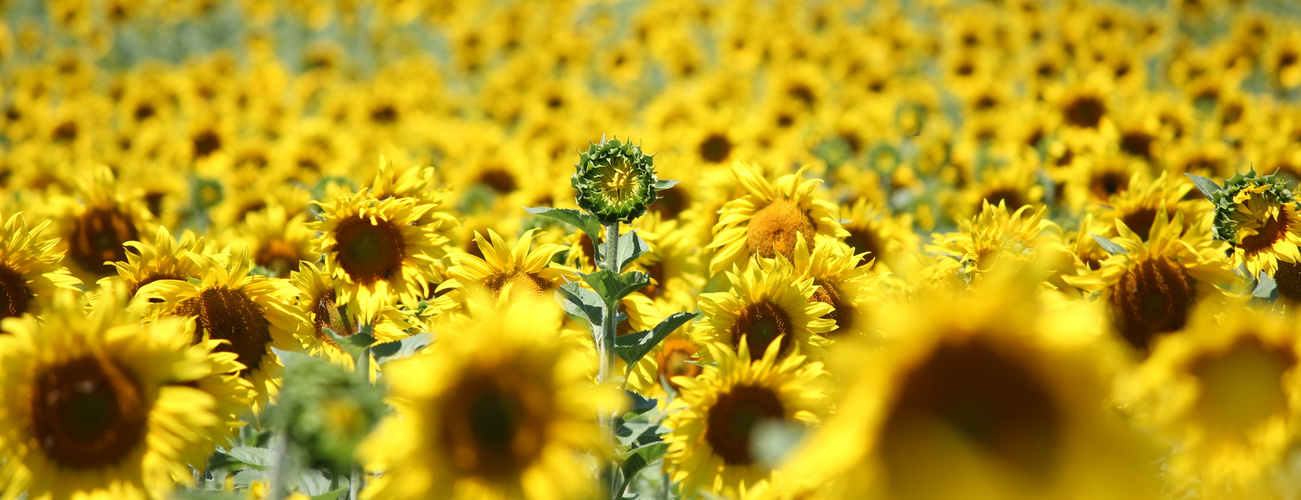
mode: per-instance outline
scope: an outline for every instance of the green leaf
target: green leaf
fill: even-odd
[[[1104,250],[1113,255],[1125,254],[1128,252],[1121,246],[1108,238],[1095,234],[1091,234],[1095,240]]]
[[[601,229],[601,225],[596,216],[573,209],[567,209],[548,207],[524,207],[525,211],[532,214],[566,223],[581,230],[589,236],[593,242],[598,242]]]
[[[324,361],[313,356],[303,353],[283,350],[278,348],[272,347],[273,352],[281,361],[282,365],[288,367],[292,365],[318,363],[323,363]]]
[[[381,365],[389,361],[406,358],[416,354],[435,341],[433,332],[422,332],[411,336],[394,341],[377,344],[372,347],[372,352],[377,363]]]
[[[677,185],[681,182],[680,180],[666,179],[658,179],[654,184],[656,191],[660,191],[665,190],[672,188]]]
[[[1207,200],[1213,200],[1213,196],[1222,189],[1221,187],[1212,180],[1203,176],[1190,173],[1185,173]]]
[[[659,442],[651,445],[642,447],[635,450],[627,458],[621,466],[621,470],[624,479],[619,491],[622,492],[635,476],[638,473],[651,463],[661,458],[667,453],[668,443]]]
[[[328,494],[330,486],[330,480],[326,477],[324,473],[318,470],[309,468],[305,470],[299,475],[298,482],[298,491],[309,496],[324,495]]]
[[[568,283],[557,289],[556,298],[566,313],[578,319],[583,319],[595,327],[602,324],[604,316],[604,303],[600,296],[594,291],[584,288],[578,283]]]
[[[615,341],[615,353],[628,364],[629,369],[648,353],[666,337],[674,331],[694,318],[697,314],[693,313],[680,312],[669,316],[650,330],[638,332],[617,337]]]
[[[327,327],[322,329],[337,345],[352,356],[355,360],[369,347],[376,341],[373,335],[373,325],[369,324],[362,326],[359,331],[347,336],[339,336],[331,329]]]
[[[629,264],[649,250],[647,243],[637,235],[635,230],[626,234],[620,235],[616,241],[616,258],[619,271],[622,272]],[[603,262],[605,258],[604,253],[604,249],[605,245],[596,245],[597,260]]]
[[[1259,275],[1257,283],[1252,293],[1253,297],[1271,301],[1276,299],[1278,294],[1276,281],[1262,270]]]
[[[591,274],[583,275],[582,279],[589,284],[596,293],[604,300],[606,304],[612,306],[624,297],[650,284],[649,276],[645,273],[637,272],[619,274],[603,270]]]
[[[343,493],[347,491],[345,488],[341,488],[331,491],[327,492],[317,495],[311,497],[311,500],[337,500]]]
[[[229,450],[229,455],[236,460],[247,465],[259,468],[265,468],[270,467],[273,461],[274,453],[270,450],[264,448],[246,447],[236,447]]]

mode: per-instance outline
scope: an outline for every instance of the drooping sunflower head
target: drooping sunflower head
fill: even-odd
[[[1301,413],[1301,350],[1294,327],[1281,313],[1243,308],[1239,303],[1223,307],[1202,307],[1195,313],[1185,334],[1164,341],[1124,386],[1122,397],[1132,398],[1145,408],[1143,425],[1153,426],[1176,442],[1178,451],[1170,460],[1182,482],[1198,477],[1206,496],[1215,496],[1217,491],[1231,490],[1248,491],[1264,486],[1270,467],[1284,459]]]
[[[479,299],[468,301],[472,319],[442,329],[437,343],[415,357],[385,365],[397,409],[363,445],[361,452],[372,468],[384,473],[368,483],[364,498],[527,498],[578,498],[590,493],[591,480],[578,454],[593,451],[604,454],[596,417],[598,406],[612,401],[610,395],[591,385],[587,378],[588,365],[572,343],[557,342],[562,317],[549,298],[524,297],[511,301]]]
[[[865,358],[861,352],[844,351],[831,365],[845,382],[844,395],[837,403],[838,413],[792,458],[786,477],[833,485],[839,498],[1050,498],[1083,493],[1106,497],[1147,498],[1156,493],[1155,468],[1141,466],[1151,459],[1105,408],[1108,387],[1095,351],[1084,348],[1093,338],[1088,325],[1092,310],[1078,302],[1048,302],[1034,275],[1003,274],[998,282],[989,278],[978,284],[974,293],[938,289],[885,320],[888,335],[901,341],[890,350]]]
[[[1301,217],[1297,212],[1297,202],[1283,180],[1274,174],[1260,176],[1254,170],[1244,174],[1237,174],[1226,180],[1220,190],[1207,194],[1215,206],[1215,238],[1232,243],[1233,265],[1245,265],[1253,279],[1263,272],[1271,277],[1275,274],[1281,261],[1295,264],[1301,257],[1298,247],[1301,242]]]
[[[770,182],[761,176],[754,167],[739,161],[731,167],[736,180],[745,187],[747,194],[724,204],[718,223],[714,228],[714,237],[708,248],[717,249],[710,262],[710,275],[715,275],[736,263],[747,263],[750,256],[771,258],[779,254],[790,260],[797,239],[804,238],[813,247],[826,238],[842,238],[849,235],[840,224],[837,206],[814,196],[820,180],[802,180],[802,174],[807,167],[781,177],[775,182]]]
[[[645,155],[639,146],[613,139],[607,141],[603,138],[601,144],[591,143],[587,152],[581,153],[570,183],[576,192],[575,201],[583,210],[596,216],[603,226],[631,222],[645,213],[648,206],[657,199],[657,189],[662,189],[654,171],[652,155]]]
[[[821,347],[830,343],[823,335],[835,328],[835,321],[824,317],[833,313],[833,305],[813,299],[816,291],[813,277],[797,275],[792,264],[783,257],[777,257],[771,265],[765,266],[754,263],[743,271],[737,268],[726,274],[731,287],[729,291],[701,294],[699,305],[706,317],[693,334],[694,340],[702,344],[714,342],[730,346],[735,351],[739,350],[743,340],[752,347],[752,352],[766,351],[770,344],[779,343],[778,354],[784,357],[798,351],[814,357],[821,357]]]
[[[51,223],[47,220],[29,229],[24,215],[20,212],[9,217],[4,223],[3,232],[0,236],[0,318],[19,317],[25,314],[41,315],[44,304],[48,303],[58,289],[76,290],[81,281],[70,274],[67,268],[61,265],[63,253],[53,251],[58,239],[43,239],[40,234]]]
[[[738,352],[723,344],[707,344],[706,348],[717,364],[705,368],[704,373],[694,378],[678,377],[673,381],[681,387],[680,397],[673,402],[676,408],[664,425],[674,430],[664,438],[669,447],[664,467],[674,481],[681,481],[688,492],[701,489],[716,494],[734,497],[774,476],[772,465],[761,458],[753,446],[756,431],[763,425],[774,424],[815,425],[827,414],[829,401],[818,385],[826,373],[821,363],[808,361],[801,355],[779,356],[779,345],[771,344],[761,357],[753,361],[748,345],[743,339]]]
[[[374,320],[382,306],[399,302],[411,306],[429,294],[430,282],[437,279],[437,264],[444,254],[443,246],[448,240],[437,232],[439,223],[416,224],[434,205],[417,205],[413,199],[405,198],[374,199],[366,189],[357,193],[340,195],[331,203],[321,203],[323,220],[308,224],[308,228],[318,232],[315,249],[325,255],[325,269],[339,286],[338,302],[356,310],[365,321]]]
[[[105,291],[88,316],[82,294],[63,290],[54,300],[53,313],[41,323],[32,315],[4,320],[2,327],[9,335],[0,336],[0,452],[7,459],[0,469],[6,484],[2,490],[7,497],[25,491],[33,498],[73,498],[80,494],[96,498],[150,498],[164,496],[177,484],[186,484],[192,476],[186,462],[191,459],[207,460],[209,441],[227,430],[215,396],[192,385],[213,374],[216,365],[208,360],[211,346],[189,346],[193,322],[174,318],[143,325],[125,307],[125,286]]]
[[[1146,356],[1161,336],[1184,329],[1192,311],[1199,301],[1224,294],[1217,286],[1237,282],[1238,278],[1225,256],[1226,243],[1210,239],[1209,219],[1204,218],[1204,223],[1186,226],[1182,211],[1169,216],[1163,204],[1154,218],[1148,238],[1143,240],[1120,219],[1115,220],[1115,229],[1119,235],[1113,242],[1125,251],[1108,256],[1094,272],[1081,271],[1081,275],[1065,277],[1068,283],[1083,290],[1102,292],[1102,299],[1108,308],[1112,330],[1141,356]]]

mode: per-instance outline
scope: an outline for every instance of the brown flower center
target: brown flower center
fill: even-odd
[[[131,218],[115,208],[96,208],[87,211],[75,221],[71,237],[69,257],[84,269],[100,278],[113,274],[116,268],[104,262],[126,261],[126,249],[123,244],[129,241],[138,240],[138,233]]]
[[[1274,243],[1284,239],[1292,224],[1288,212],[1284,210],[1280,210],[1277,215],[1269,218],[1256,234],[1243,237],[1237,247],[1249,255],[1271,249]]]
[[[959,474],[966,465],[953,448],[953,438],[1035,479],[1048,480],[1057,468],[1063,438],[1062,415],[1050,392],[1031,369],[1020,360],[1010,358],[980,339],[961,343],[951,342],[940,345],[901,379],[896,398],[881,430],[881,452],[889,484],[904,498],[925,498],[944,486],[933,484],[937,475]]]
[[[778,252],[790,259],[795,246],[797,235],[801,235],[809,246],[813,248],[813,238],[816,231],[814,222],[807,211],[801,209],[797,202],[787,199],[778,199],[756,212],[747,226],[747,245],[751,253],[767,258],[773,258]]]
[[[689,362],[700,349],[699,345],[686,338],[672,336],[664,340],[662,350],[656,354],[659,375],[675,389],[681,387],[673,381],[673,377],[682,376],[694,378],[704,371],[700,365]]]
[[[1207,425],[1221,432],[1246,433],[1273,416],[1286,414],[1287,398],[1282,379],[1286,371],[1295,367],[1297,360],[1295,353],[1286,345],[1267,345],[1255,336],[1241,339],[1223,351],[1206,353],[1191,362],[1189,371],[1202,386],[1194,411]]]
[[[438,410],[443,417],[441,437],[446,442],[448,458],[453,467],[469,475],[491,478],[506,478],[517,476],[539,458],[546,442],[546,416],[553,413],[546,389],[508,369],[500,371],[494,369],[492,373],[468,373],[452,387]]]
[[[83,357],[52,368],[36,379],[30,401],[34,438],[44,453],[61,468],[80,469],[97,469],[114,465],[144,443],[149,409],[138,381],[111,361],[95,357]]]
[[[513,173],[506,169],[498,167],[491,167],[483,170],[478,178],[478,183],[486,185],[498,194],[508,194],[513,192],[518,188],[518,184]]]
[[[500,296],[501,291],[509,284],[514,291],[525,290],[535,295],[541,295],[554,287],[552,283],[533,274],[516,270],[498,272],[487,278],[484,283],[492,292],[494,297]]]
[[[739,385],[724,393],[720,394],[716,402],[708,410],[705,439],[715,454],[722,458],[725,463],[731,465],[747,465],[754,462],[751,450],[752,435],[756,424],[768,419],[783,419],[785,415],[785,408],[776,394],[768,388],[748,385]]]
[[[1099,200],[1106,201],[1112,196],[1124,190],[1128,187],[1128,177],[1121,172],[1113,171],[1104,171],[1098,173],[1091,177],[1090,188],[1095,198]]]
[[[875,231],[868,227],[862,227],[858,228],[846,228],[851,235],[845,239],[845,243],[850,246],[855,254],[867,252],[866,259],[876,259],[879,263],[882,259],[881,251],[883,247]]]
[[[29,310],[31,301],[34,297],[22,274],[6,265],[0,264],[0,318],[18,317]]]
[[[1291,263],[1282,260],[1278,260],[1278,269],[1274,277],[1279,295],[1284,298],[1293,301],[1301,301],[1301,264]]]
[[[205,331],[211,339],[220,339],[230,341],[218,348],[219,351],[236,353],[238,361],[247,368],[239,373],[246,378],[249,371],[257,369],[272,339],[268,322],[261,307],[240,291],[226,288],[206,288],[197,295],[178,304],[175,314],[197,318],[194,342],[202,341]]]
[[[340,348],[323,330],[328,327],[337,335],[343,337],[356,333],[357,325],[348,326],[337,307],[335,290],[331,287],[318,297],[313,304],[314,319],[313,324],[314,335],[319,341],[336,348]]]
[[[828,334],[837,334],[847,332],[854,324],[854,312],[851,306],[844,301],[841,291],[835,285],[816,278],[814,283],[817,287],[813,295],[809,298],[809,302],[821,302],[832,306],[834,310],[820,317],[833,320],[837,328]]]
[[[297,248],[289,242],[277,239],[267,243],[259,250],[254,259],[257,265],[264,267],[271,272],[273,277],[282,278],[288,277],[291,271],[298,269],[298,264],[302,258]]]
[[[381,280],[400,278],[405,247],[403,237],[400,230],[387,220],[377,220],[373,224],[368,218],[356,217],[340,223],[336,231],[336,250],[339,264],[355,283],[366,286]]]
[[[1097,128],[1107,111],[1106,106],[1100,98],[1095,96],[1080,96],[1067,103],[1063,111],[1066,122],[1077,127],[1088,128]]]
[[[1150,232],[1157,215],[1157,208],[1149,206],[1143,206],[1128,212],[1121,215],[1120,219],[1143,241],[1147,241],[1150,236]]]
[[[739,349],[741,338],[745,338],[752,358],[761,358],[771,343],[779,336],[783,336],[779,348],[779,356],[783,356],[789,351],[793,341],[794,328],[789,315],[777,305],[770,301],[764,301],[747,306],[740,314],[736,322],[730,330],[732,348]]]
[[[1114,327],[1131,346],[1145,353],[1149,352],[1152,342],[1157,335],[1183,329],[1196,297],[1193,279],[1177,264],[1164,257],[1155,257],[1140,261],[1113,286],[1110,301]]]
[[[1131,131],[1122,134],[1120,141],[1120,149],[1124,152],[1130,155],[1139,157],[1150,161],[1152,158],[1152,146],[1155,142],[1156,138],[1149,133],[1138,131]]]
[[[701,158],[711,163],[720,163],[724,161],[729,157],[732,147],[731,142],[725,134],[719,133],[713,133],[705,138],[700,144],[698,152]]]

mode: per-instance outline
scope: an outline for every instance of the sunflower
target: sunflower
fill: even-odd
[[[890,337],[902,340],[890,350],[865,357],[861,351],[847,350],[830,365],[845,385],[837,413],[796,451],[783,475],[804,485],[831,485],[830,498],[1063,498],[1068,497],[1157,498],[1156,468],[1147,464],[1157,455],[1115,420],[1106,408],[1107,384],[1094,344],[1092,310],[1085,302],[1048,301],[1035,276],[999,274],[999,280],[987,279],[977,285],[975,294],[939,289],[888,318],[884,326]]]
[[[1106,234],[1110,235],[1115,220],[1123,221],[1140,239],[1145,241],[1149,238],[1156,215],[1162,206],[1173,212],[1183,213],[1186,220],[1191,220],[1202,214],[1202,204],[1197,200],[1186,199],[1193,186],[1190,182],[1182,182],[1171,178],[1170,174],[1163,172],[1154,180],[1149,176],[1140,171],[1133,173],[1125,183],[1125,187],[1109,197],[1106,205],[1090,205],[1090,210],[1107,230]]]
[[[871,271],[871,261],[864,262],[864,254],[854,254],[848,246],[838,241],[818,246],[812,253],[802,238],[795,246],[793,262],[795,274],[804,277],[812,277],[816,289],[810,300],[833,306],[833,310],[821,318],[835,321],[835,328],[823,335],[829,338],[866,335],[874,329],[871,323],[871,305],[878,298],[873,289],[882,280],[882,275]],[[760,265],[767,267],[774,265],[776,260],[760,260]]]
[[[1224,194],[1232,193],[1231,206],[1219,206],[1216,210],[1216,237],[1232,243],[1232,261],[1235,266],[1244,265],[1253,279],[1263,272],[1270,276],[1276,274],[1280,260],[1295,264],[1301,257],[1298,247],[1301,242],[1301,219],[1298,215],[1297,204],[1290,191],[1283,187],[1284,182],[1271,175],[1258,178],[1253,172],[1246,176],[1236,176],[1226,182]],[[1240,178],[1246,180],[1245,184],[1234,180]]]
[[[1234,490],[1245,491],[1267,487],[1269,468],[1285,459],[1301,414],[1301,347],[1291,320],[1275,312],[1250,310],[1239,305],[1200,308],[1193,316],[1185,333],[1161,343],[1136,374],[1127,391],[1151,410],[1142,414],[1158,429],[1177,441],[1179,450],[1170,460],[1180,475],[1200,479],[1206,497],[1215,497]]]
[[[87,316],[81,294],[64,290],[53,299],[52,314],[40,323],[33,316],[5,319],[2,326],[9,335],[0,336],[0,447],[0,455],[8,458],[0,468],[0,494],[10,499],[25,491],[30,498],[152,498],[166,496],[176,483],[187,484],[191,476],[186,461],[199,455],[211,436],[220,434],[225,423],[218,401],[211,395],[191,385],[213,374],[218,365],[207,359],[213,344],[189,347],[193,323],[176,317],[141,325],[125,308],[125,288],[100,293],[103,297]]]
[[[855,254],[867,253],[866,258],[872,260],[874,268],[884,271],[898,270],[906,257],[920,247],[920,239],[913,230],[912,215],[906,213],[894,214],[886,207],[869,203],[866,199],[860,199],[850,205],[841,205],[841,212],[848,221],[843,223],[844,229],[850,234],[843,240]]]
[[[710,262],[710,276],[714,275],[738,262],[745,263],[749,254],[769,258],[779,254],[790,259],[797,238],[811,240],[814,247],[826,238],[842,238],[849,235],[839,224],[838,209],[833,203],[813,197],[820,180],[802,180],[801,176],[808,167],[781,177],[774,183],[767,181],[750,165],[739,161],[733,164],[732,171],[738,182],[745,187],[747,194],[724,205],[714,232],[713,240],[706,248],[717,250]]]
[[[813,276],[796,276],[794,266],[783,257],[777,257],[770,266],[751,265],[744,272],[738,268],[726,273],[731,289],[727,292],[704,293],[700,295],[699,307],[705,313],[705,320],[698,325],[698,331],[693,332],[693,339],[701,344],[718,342],[739,351],[742,339],[754,346],[754,352],[767,351],[769,345],[780,339],[779,355],[786,356],[798,351],[813,357],[821,357],[822,348],[830,342],[822,335],[836,328],[834,320],[823,318],[833,313],[833,306],[814,299],[816,291]]]
[[[202,278],[205,270],[202,266],[209,262],[224,262],[227,257],[224,253],[217,253],[205,243],[205,239],[189,231],[184,232],[178,242],[165,227],[160,226],[152,244],[141,241],[132,241],[124,244],[133,251],[126,253],[126,262],[112,262],[119,274],[99,280],[101,285],[111,281],[121,281],[127,285],[128,297],[134,297],[141,287],[160,280],[185,280]],[[214,260],[204,260],[201,256],[207,256]]]
[[[432,205],[436,208],[425,213],[419,223],[428,224],[436,221],[441,223],[443,228],[448,228],[456,225],[456,220],[453,215],[445,211],[448,194],[447,189],[439,188],[433,167],[418,167],[394,168],[392,161],[381,155],[378,169],[370,189],[371,195],[377,199],[395,198],[400,199],[413,199],[417,205]]]
[[[111,262],[126,261],[126,242],[139,240],[139,235],[153,233],[155,220],[141,199],[124,195],[118,189],[118,183],[112,171],[100,164],[78,186],[83,202],[67,209],[61,233],[73,274],[89,281],[112,275],[114,270]]]
[[[239,363],[245,367],[238,374],[252,383],[256,391],[255,411],[259,411],[278,393],[282,366],[271,348],[289,351],[302,351],[302,346],[297,337],[308,322],[297,290],[286,281],[248,274],[252,262],[245,249],[230,257],[229,265],[223,265],[210,257],[202,257],[205,271],[199,282],[175,280],[160,280],[141,287],[136,293],[148,303],[144,310],[150,319],[172,316],[197,318],[193,341],[197,344],[209,340],[225,340],[218,351],[235,353]]]
[[[307,214],[301,213],[290,215],[284,206],[273,204],[262,210],[248,214],[242,225],[229,232],[227,239],[233,241],[243,239],[247,242],[255,265],[265,271],[267,276],[279,278],[287,278],[291,272],[297,268],[300,261],[317,261],[318,255],[313,251],[312,244],[313,233],[306,226]]]
[[[20,211],[6,220],[0,240],[0,318],[19,317],[26,313],[41,316],[43,307],[58,289],[79,290],[80,280],[70,275],[69,271],[61,265],[63,252],[53,252],[57,239],[40,239],[40,235],[51,222],[47,220],[29,230],[25,217]]]
[[[561,314],[549,297],[497,301],[485,295],[472,298],[467,304],[473,318],[443,329],[438,342],[418,356],[385,365],[386,378],[390,383],[396,414],[386,419],[359,449],[369,468],[383,473],[368,482],[362,498],[581,498],[593,493],[588,470],[578,453],[606,454],[597,423],[598,408],[612,396],[591,385],[587,378],[588,365],[570,343],[555,342],[561,325]]]
[[[743,338],[737,351],[725,344],[711,343],[704,346],[717,364],[704,369],[704,373],[695,378],[679,377],[674,381],[681,387],[680,397],[671,403],[669,416],[663,425],[673,430],[664,437],[669,449],[664,458],[664,469],[673,481],[682,483],[685,491],[704,489],[713,494],[731,497],[744,496],[748,490],[766,481],[775,474],[770,464],[765,464],[752,448],[756,427],[769,421],[808,426],[816,425],[829,412],[829,400],[818,386],[826,374],[821,363],[808,361],[800,354],[781,356],[778,343],[770,343],[761,358],[753,361],[747,342]]]
[[[666,389],[670,389],[675,393],[681,390],[681,386],[674,381],[675,377],[694,378],[698,376],[704,371],[699,358],[703,347],[692,339],[691,331],[695,328],[696,323],[689,323],[684,329],[673,333],[668,336],[648,355],[655,358],[656,375],[657,383],[651,388],[642,394],[649,398],[667,398]]]
[[[565,276],[572,276],[575,271],[571,268],[551,264],[551,259],[557,254],[565,250],[564,246],[552,243],[539,244],[537,248],[529,249],[538,230],[532,229],[525,232],[513,248],[509,248],[504,240],[495,232],[489,229],[487,239],[476,231],[475,238],[483,259],[467,253],[454,253],[451,257],[454,265],[448,269],[448,279],[438,286],[437,293],[448,292],[437,300],[438,306],[444,310],[454,309],[457,304],[463,304],[466,298],[463,289],[486,289],[495,299],[509,286],[513,290],[512,295],[526,291],[536,295],[546,295],[565,282]]]
[[[1126,251],[1111,255],[1102,262],[1099,270],[1065,278],[1066,282],[1080,289],[1101,293],[1101,300],[1108,308],[1112,330],[1142,356],[1146,356],[1161,336],[1184,329],[1192,311],[1199,301],[1224,294],[1216,285],[1235,283],[1239,280],[1225,257],[1226,243],[1210,239],[1209,222],[1185,227],[1183,212],[1175,212],[1171,218],[1162,204],[1154,217],[1149,237],[1145,241],[1133,232],[1123,220],[1117,219],[1114,225],[1119,236],[1113,242]]]
[[[338,286],[338,304],[348,304],[366,322],[374,321],[383,307],[399,301],[413,307],[422,298],[429,294],[430,282],[437,278],[436,266],[444,251],[442,247],[448,240],[435,231],[439,223],[416,224],[434,205],[417,205],[414,200],[393,198],[376,200],[365,190],[354,194],[337,196],[334,202],[320,204],[323,220],[307,224],[308,228],[319,233],[315,243],[317,250],[325,255],[325,269]]]
[[[311,337],[304,335],[307,350],[310,354],[350,366],[353,359],[325,333],[323,329],[328,328],[340,336],[347,336],[357,332],[364,324],[359,314],[339,305],[337,290],[329,275],[322,271],[314,262],[300,261],[298,270],[292,272],[289,279],[299,292],[302,307],[311,326]],[[372,333],[377,343],[397,340],[406,336],[405,332],[410,326],[405,315],[390,305],[381,308],[374,324]]]
[[[969,287],[985,274],[999,267],[1024,266],[1045,262],[1069,261],[1068,250],[1063,246],[1060,228],[1046,217],[1046,207],[1041,207],[1034,211],[1029,204],[1009,213],[1008,207],[1001,203],[996,206],[984,200],[982,210],[968,222],[964,222],[962,231],[934,236],[936,243],[926,248],[936,254],[931,270],[933,283]]]

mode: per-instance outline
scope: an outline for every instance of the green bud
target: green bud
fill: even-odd
[[[1241,240],[1237,233],[1237,226],[1234,220],[1240,200],[1251,194],[1258,194],[1270,202],[1280,204],[1296,204],[1294,194],[1287,187],[1285,181],[1276,174],[1260,175],[1253,169],[1246,173],[1239,173],[1225,180],[1223,186],[1208,193],[1203,193],[1215,206],[1213,234],[1216,239],[1228,241],[1235,244]]]
[[[629,223],[645,213],[647,207],[658,198],[657,190],[666,189],[674,185],[675,181],[662,181],[657,178],[652,163],[652,155],[645,155],[638,146],[615,139],[607,141],[603,136],[600,144],[590,144],[588,151],[580,154],[580,160],[571,179],[572,186],[577,192],[576,201],[581,209],[595,216],[602,225],[612,225],[620,222]]]

